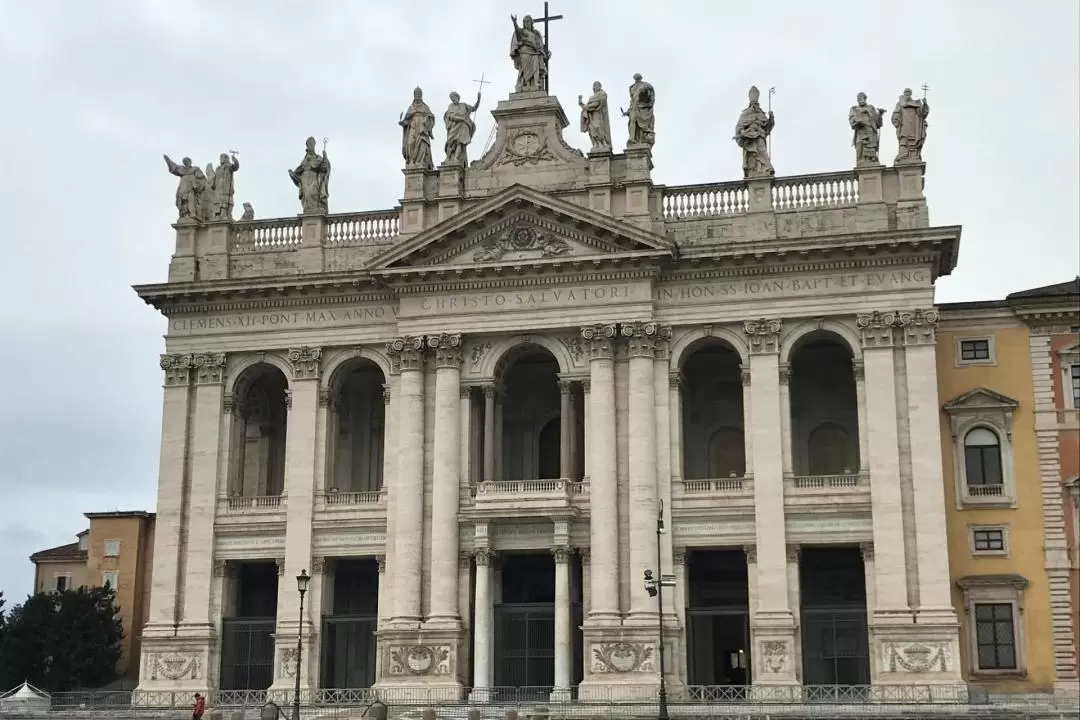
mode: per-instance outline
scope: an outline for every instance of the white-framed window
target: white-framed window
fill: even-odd
[[[998,575],[966,576],[956,581],[963,593],[971,671],[972,675],[1022,675],[1026,674],[1024,627],[1023,629],[1024,591],[1027,585],[1026,577],[1014,574]]]
[[[1018,404],[1015,400],[985,388],[976,388],[944,404],[943,409],[949,417],[954,450],[953,463],[958,508],[969,506],[984,506],[1013,507],[1016,499],[1011,432],[1013,414]]]
[[[991,365],[995,363],[995,345],[993,335],[987,336],[958,336],[955,341],[955,361],[956,366],[980,365]]]
[[[973,525],[968,527],[969,535],[969,542],[971,553],[976,556],[1008,556],[1008,532],[1007,527],[999,525],[992,526],[988,525]]]
[[[1067,391],[1068,396],[1071,401],[1070,408],[1080,410],[1080,363],[1072,364],[1068,368],[1068,373],[1069,385]]]
[[[1061,408],[1072,410],[1080,410],[1080,341],[1058,349],[1057,354],[1061,368],[1062,398]]]
[[[108,539],[104,541],[104,551],[103,553],[104,557],[119,557],[120,553],[120,540],[116,539]]]
[[[56,574],[54,577],[54,584],[53,588],[55,592],[61,593],[71,589],[71,574]]]
[[[101,587],[108,587],[114,590],[118,589],[118,571],[104,571],[102,574],[102,578]]]
[[[89,532],[84,532],[78,536],[78,544],[79,550],[84,552],[89,550]]]

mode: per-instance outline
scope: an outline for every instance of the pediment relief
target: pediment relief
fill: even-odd
[[[1018,405],[1017,401],[1009,397],[985,388],[977,388],[960,395],[948,402],[942,407],[948,414],[953,415],[991,410],[1008,411],[1015,410]]]

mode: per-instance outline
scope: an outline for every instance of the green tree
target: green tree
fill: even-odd
[[[52,692],[101,687],[116,679],[118,662],[121,655],[122,623],[115,602],[115,594],[111,588],[81,588],[58,593],[33,595],[10,612],[0,644],[0,687],[10,687],[25,681]]]

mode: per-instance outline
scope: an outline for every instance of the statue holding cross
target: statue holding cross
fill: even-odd
[[[510,15],[515,30],[511,42],[510,56],[518,73],[515,92],[548,92],[548,67],[551,54],[548,45],[548,29],[550,22],[561,19],[562,15],[550,16],[548,12],[548,3],[544,3],[544,16],[537,20],[544,25],[544,32],[542,36],[536,28],[531,15],[526,15],[519,27],[516,15]]]

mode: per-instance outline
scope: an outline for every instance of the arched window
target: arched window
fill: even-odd
[[[560,418],[556,417],[548,421],[539,432],[537,447],[537,457],[538,479],[554,479],[560,477]]]
[[[1000,440],[994,432],[984,427],[979,427],[971,430],[964,436],[964,452],[966,476],[966,482],[968,486],[1003,486],[1003,481]]]
[[[712,435],[709,444],[709,478],[743,477],[745,473],[745,444],[742,430],[738,428],[721,428]]]
[[[835,423],[827,422],[819,425],[810,433],[808,444],[808,464],[809,474],[813,476],[851,474],[854,470],[854,466],[850,435],[845,428]]]

